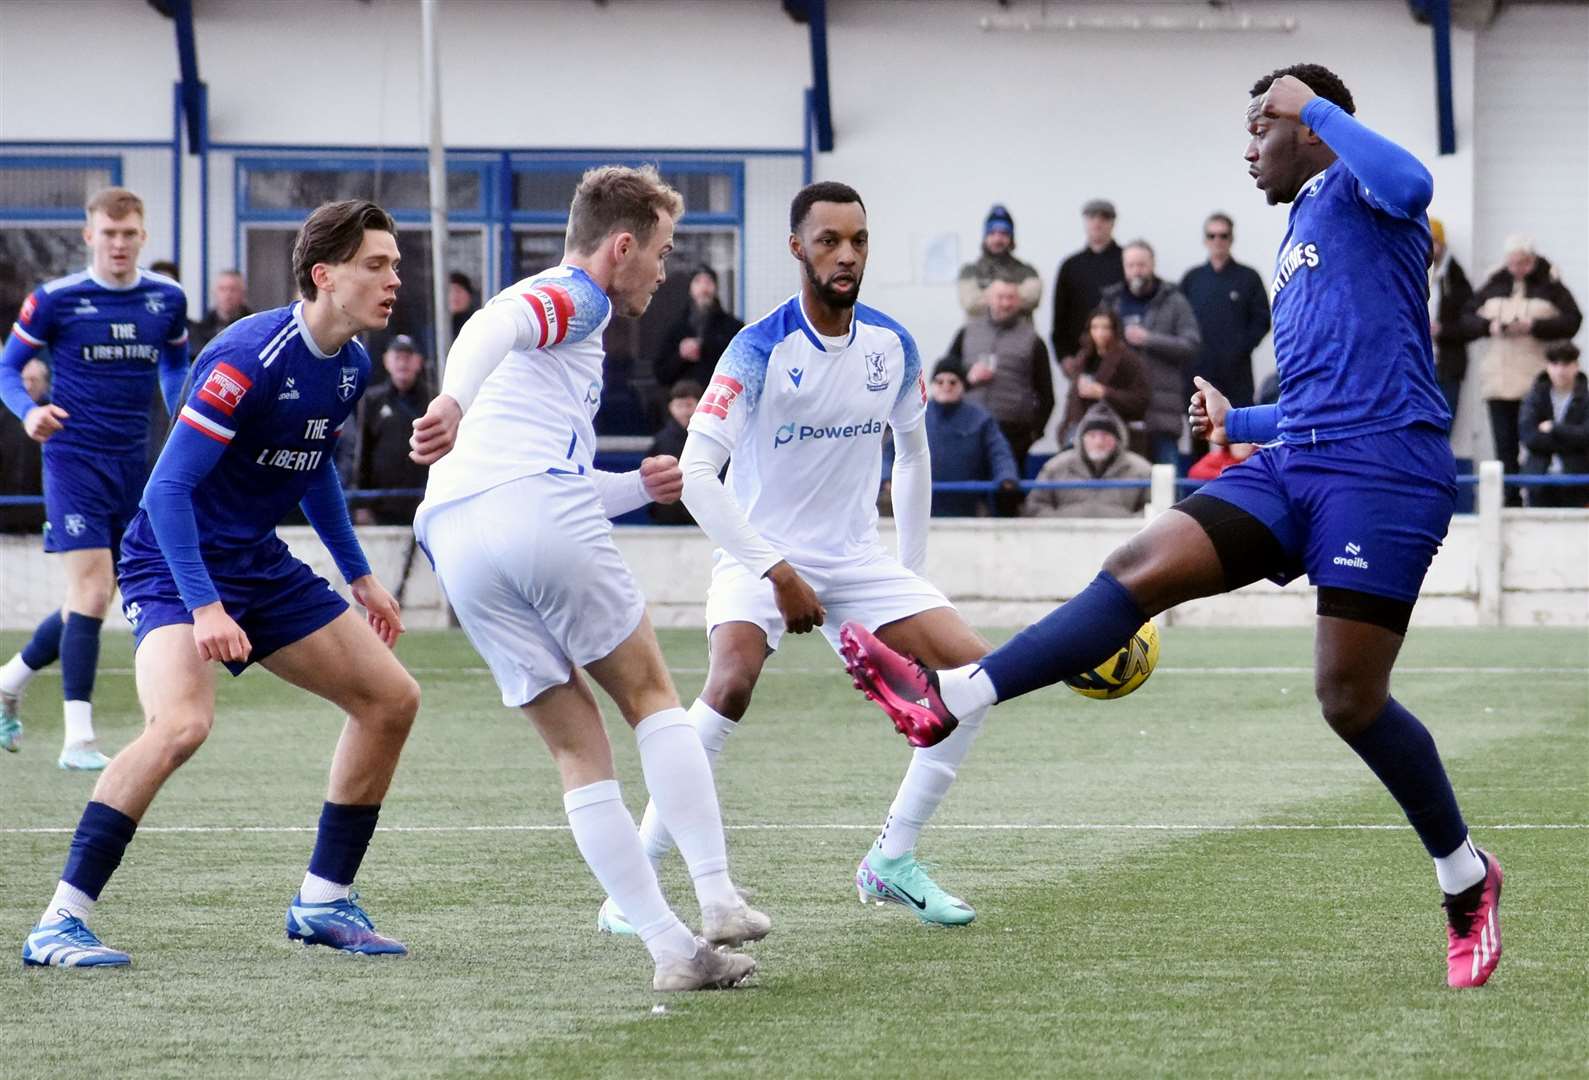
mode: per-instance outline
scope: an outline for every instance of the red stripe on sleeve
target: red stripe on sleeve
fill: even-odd
[[[549,328],[541,297],[537,290],[532,290],[521,295],[524,301],[533,314],[535,320],[540,329],[540,342],[534,347],[538,348],[542,347],[548,342]]]
[[[558,331],[554,340],[548,344],[560,344],[567,336],[574,313],[574,305],[572,297],[563,287],[551,284],[543,284],[538,288],[550,298],[555,309],[558,323]]]
[[[224,445],[229,445],[229,440],[195,422],[187,416],[179,415],[181,421],[202,434]]]

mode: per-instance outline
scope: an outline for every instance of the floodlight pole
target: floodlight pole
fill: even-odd
[[[446,248],[448,235],[446,163],[442,132],[438,52],[436,38],[438,0],[421,0],[422,28],[422,100],[428,126],[428,166],[435,361],[438,387],[445,367],[446,355],[450,347],[450,314],[448,302],[449,284],[446,262]]]

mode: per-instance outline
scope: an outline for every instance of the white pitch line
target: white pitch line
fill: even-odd
[[[1035,823],[1003,823],[999,824],[943,824],[929,826],[937,831],[986,832],[1317,832],[1410,831],[1411,825],[1391,823],[1135,823],[1079,823],[1057,824]],[[568,832],[567,824],[491,824],[483,825],[378,825],[377,832],[431,834],[483,833],[533,833]],[[291,834],[316,832],[316,826],[152,826],[140,828],[138,834]],[[876,831],[877,824],[827,823],[756,823],[724,826],[729,831],[763,832]],[[1494,831],[1589,831],[1589,823],[1514,823],[1488,824],[1469,822],[1472,828]],[[76,830],[65,827],[0,827],[0,835],[70,835]]]
[[[1545,666],[1498,666],[1476,667],[1432,666],[1399,666],[1394,669],[1395,675],[1531,675],[1574,674],[1589,678],[1589,668]],[[1175,675],[1298,675],[1313,674],[1313,666],[1225,666],[1195,667],[1161,666],[1155,671]],[[410,673],[417,676],[490,676],[490,669],[483,667],[422,667],[408,667]],[[830,667],[810,668],[790,668],[770,667],[763,669],[762,675],[795,676],[844,676],[843,670],[836,664]],[[126,676],[135,673],[131,667],[102,667],[97,670],[100,675]],[[704,675],[709,671],[706,667],[685,666],[669,668],[673,674]],[[59,669],[52,668],[39,674],[60,679]]]

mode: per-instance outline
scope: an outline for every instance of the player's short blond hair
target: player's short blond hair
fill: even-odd
[[[637,168],[609,165],[589,169],[583,174],[571,204],[566,239],[568,250],[589,256],[609,235],[627,231],[643,244],[648,240],[657,223],[658,214],[666,213],[676,221],[684,212],[683,197],[662,179],[655,167],[648,165]]]
[[[102,212],[112,220],[120,220],[135,212],[141,217],[145,216],[143,200],[131,190],[121,187],[110,187],[101,190],[92,195],[85,204],[85,215],[91,220],[95,212]]]

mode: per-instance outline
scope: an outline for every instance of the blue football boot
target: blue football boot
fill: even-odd
[[[57,913],[64,916],[61,921],[41,924],[34,927],[25,940],[22,957],[24,967],[126,967],[131,963],[129,954],[105,946],[79,918],[66,914],[64,910]]]
[[[305,903],[296,894],[286,915],[286,933],[288,938],[309,945],[320,945],[359,955],[408,955],[407,947],[401,943],[376,932],[369,917],[357,902],[359,894],[351,893],[347,898],[321,903]]]

